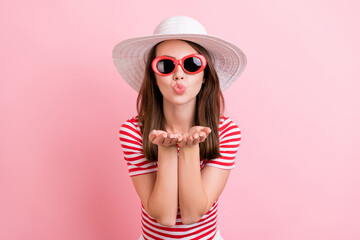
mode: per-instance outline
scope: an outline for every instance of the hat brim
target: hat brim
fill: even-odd
[[[223,39],[211,35],[199,34],[153,34],[155,35],[133,38],[125,40],[119,43],[113,48],[112,55],[113,61],[117,70],[123,78],[135,91],[139,92],[143,80],[146,63],[145,57],[151,48],[158,43],[165,40],[176,39],[188,40],[196,43],[205,48],[213,57],[214,62],[213,63],[219,78],[221,91],[223,91],[230,87],[234,81],[236,81],[246,67],[247,61],[246,56],[239,47]]]

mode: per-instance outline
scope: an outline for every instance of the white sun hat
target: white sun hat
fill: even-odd
[[[246,57],[239,47],[221,38],[207,34],[205,28],[196,20],[190,17],[184,16],[173,16],[165,19],[155,28],[153,35],[128,39],[121,42],[114,46],[112,53],[113,61],[118,71],[124,80],[135,90],[139,92],[143,80],[146,63],[146,57],[149,51],[153,46],[162,41],[172,39],[180,39],[194,42],[205,48],[212,56],[214,66],[219,78],[221,91],[225,91],[234,81],[236,81],[246,67],[247,61]]]

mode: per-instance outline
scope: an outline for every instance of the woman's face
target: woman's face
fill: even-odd
[[[179,64],[173,73],[167,76],[162,76],[155,74],[156,82],[163,96],[163,102],[167,101],[169,103],[177,105],[188,103],[192,101],[196,101],[196,97],[200,90],[204,81],[204,71],[194,74],[189,74],[185,72]],[[156,53],[156,57],[166,55],[174,58],[178,60],[186,56],[191,54],[198,53],[193,47],[184,41],[178,40],[168,40],[161,43],[157,46]]]

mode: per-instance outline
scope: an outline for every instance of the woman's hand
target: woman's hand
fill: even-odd
[[[176,144],[179,144],[179,147],[190,147],[195,145],[201,142],[205,141],[206,137],[210,134],[211,130],[209,127],[195,126],[191,128],[185,133],[181,134],[177,134],[169,133],[165,131],[161,130],[152,130],[149,135],[149,138],[152,143],[158,145],[158,146],[167,147],[176,146]]]
[[[209,127],[195,126],[191,128],[186,132],[187,133],[182,134],[183,139],[179,143],[179,147],[191,147],[200,143],[201,142],[205,141],[206,137],[210,134],[211,130]]]
[[[168,133],[162,130],[152,130],[149,135],[149,138],[152,143],[159,146],[166,147],[176,146],[177,143],[183,140],[183,138],[181,134],[178,134]]]

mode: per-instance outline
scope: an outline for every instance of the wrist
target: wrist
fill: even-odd
[[[185,146],[179,147],[179,154],[200,154],[200,149],[199,144],[195,144],[190,146]]]
[[[159,145],[158,146],[158,151],[162,151],[169,152],[176,150],[177,150],[177,145],[175,145],[167,147]]]
[[[198,149],[199,147],[199,143],[195,144],[187,145],[179,145],[179,149],[181,150],[182,149],[191,150]]]
[[[168,166],[168,164],[173,164],[177,165],[177,158],[178,154],[177,151],[177,147],[175,146],[166,147],[162,146],[158,146],[158,163],[159,165]],[[166,165],[163,165],[164,164]]]

